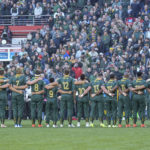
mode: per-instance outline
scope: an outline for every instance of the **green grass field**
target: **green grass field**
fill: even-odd
[[[82,127],[80,128],[68,128],[67,125],[63,128],[46,128],[43,121],[44,128],[31,128],[31,122],[29,121],[24,121],[22,122],[23,126],[23,128],[14,128],[13,125],[13,121],[6,121],[6,126],[7,124],[8,128],[0,128],[0,150],[150,150],[150,121],[146,121],[147,128],[139,128],[141,127],[133,128],[100,128],[99,125],[98,121],[94,122],[95,126],[94,128],[85,128],[84,126],[84,122],[82,122]],[[73,123],[76,124],[76,122]]]

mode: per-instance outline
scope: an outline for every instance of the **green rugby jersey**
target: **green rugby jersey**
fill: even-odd
[[[34,92],[38,92],[44,90],[44,81],[42,80],[40,80],[36,83],[31,85],[31,91]],[[39,77],[34,77],[30,80],[34,80],[38,78]],[[43,95],[43,94],[42,93],[42,95]]]
[[[18,86],[22,86],[26,85],[26,80],[25,76],[20,74],[16,74],[16,76],[14,76],[10,79],[9,84],[11,84],[13,86],[14,85]],[[22,95],[16,92],[12,92],[12,93],[13,96]]]
[[[118,85],[121,90],[123,91],[127,89],[128,89],[130,81],[128,81],[130,80],[126,78],[122,78],[122,79],[118,81]]]
[[[92,86],[91,93],[91,94],[95,94],[100,91],[101,87],[104,83],[104,81],[102,80],[97,79],[92,82],[91,83],[91,88]]]
[[[4,89],[5,88],[1,89],[0,90],[0,95],[5,94],[7,94],[6,88]],[[8,79],[4,76],[0,76],[0,80],[6,80]],[[7,82],[2,82],[4,83],[0,83],[0,86],[7,84]]]
[[[135,88],[142,86],[144,85],[147,89],[147,85],[146,81],[141,78],[139,78],[137,79],[132,82],[130,82],[129,86]],[[139,90],[136,92],[143,92],[144,95],[144,90],[146,89],[141,89],[143,90]],[[133,93],[135,94],[134,91]]]
[[[65,76],[59,79],[58,82],[61,86],[61,90],[66,91],[74,91],[74,79],[68,75],[65,75]]]
[[[78,95],[82,95],[84,92],[90,85],[89,83],[83,83],[85,84],[75,85],[75,91],[79,92],[78,93]],[[84,94],[84,98],[88,98],[88,92],[85,96]]]
[[[108,91],[112,90],[114,87],[118,85],[118,82],[115,80],[110,79],[109,81],[104,84],[104,85]],[[114,92],[115,96],[117,96],[117,90]],[[110,97],[110,96],[109,95],[109,97]]]
[[[57,92],[58,88],[56,87],[55,87],[51,89],[45,89],[46,97],[48,99],[58,98],[57,97]]]

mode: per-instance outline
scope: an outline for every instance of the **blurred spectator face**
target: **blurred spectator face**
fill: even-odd
[[[146,10],[148,10],[148,5],[145,5],[144,8]]]
[[[84,50],[83,49],[82,45],[81,47],[80,45],[80,51]]]
[[[38,48],[38,44],[36,42],[34,45],[35,50],[36,49]]]
[[[14,4],[13,7],[16,8],[16,4]]]
[[[107,34],[106,30],[104,33],[104,36],[108,35]]]
[[[59,66],[57,64],[56,66],[56,70],[59,70]]]
[[[145,16],[145,19],[146,21],[149,20],[148,16]]]
[[[40,38],[38,37],[40,37],[38,33],[37,32],[35,38],[38,39]]]
[[[91,68],[88,68],[87,71],[88,72],[90,73],[91,72]]]
[[[36,7],[39,8],[40,6],[39,2],[38,4],[37,2]]]

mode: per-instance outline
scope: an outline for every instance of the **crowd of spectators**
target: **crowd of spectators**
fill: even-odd
[[[117,80],[121,79],[125,71],[129,73],[132,81],[136,76],[136,72],[140,70],[143,72],[143,78],[145,79],[150,78],[150,23],[149,19],[150,15],[150,2],[147,0],[132,0],[134,1],[126,0],[75,0],[42,0],[21,0],[1,0],[0,5],[1,3],[0,15],[10,15],[14,16],[21,15],[35,15],[36,18],[40,18],[43,15],[49,15],[48,20],[41,30],[28,34],[27,38],[27,42],[23,44],[21,53],[16,53],[11,62],[5,66],[5,74],[9,77],[15,74],[15,71],[17,67],[23,66],[25,74],[28,80],[34,76],[34,70],[41,68],[43,75],[43,80],[48,84],[48,78],[53,77],[57,79],[63,76],[63,71],[65,67],[70,68],[70,75],[74,78],[78,79],[83,72],[90,81],[95,79],[100,70],[103,74],[104,80],[107,80],[111,71],[115,73]]]
[[[150,40],[150,28],[149,17],[150,13],[149,2],[134,0],[131,4],[126,2],[122,2],[118,0],[111,1],[107,0],[100,0],[94,3],[91,1],[82,0],[74,1],[76,0],[64,1],[61,0],[57,1],[52,0],[47,2],[46,0],[35,2],[37,1],[25,1],[22,6],[28,6],[32,8],[33,12],[37,12],[36,17],[40,17],[41,13],[45,14],[49,13],[51,15],[48,20],[48,24],[43,26],[43,28],[35,33],[29,33],[27,42],[23,45],[21,53],[14,56],[14,60],[7,66],[7,74],[12,74],[17,66],[23,66],[27,75],[28,76],[32,77],[36,68],[40,66],[46,78],[52,76],[56,78],[62,77],[62,73],[65,67],[70,67],[71,72],[71,76],[77,79],[83,72],[90,80],[94,80],[98,71],[102,71],[106,80],[108,78],[109,72],[114,71],[117,79],[121,79],[124,72],[126,71],[130,73],[131,78],[135,77],[137,71],[140,70],[144,72],[144,78],[148,78],[150,74],[150,46],[149,48]],[[17,3],[7,1],[5,2],[13,4],[13,7],[10,12],[12,12],[14,7],[19,10],[15,12],[20,12],[22,5],[20,7],[16,7]],[[51,11],[46,11],[44,7],[49,7]],[[2,8],[0,13],[4,13]],[[23,9],[29,11],[31,9]]]
[[[16,67],[24,66],[24,71],[28,79],[34,75],[34,70],[38,68],[42,69],[44,81],[48,84],[48,78],[53,77],[56,79],[62,77],[64,68],[70,68],[70,75],[74,78],[78,79],[82,73],[86,74],[87,79],[91,81],[95,79],[98,72],[102,72],[105,80],[109,79],[109,74],[112,70],[115,74],[117,79],[121,79],[125,71],[129,73],[132,81],[136,76],[136,72],[140,70],[143,72],[143,78],[146,79],[150,77],[150,23],[149,19],[150,15],[150,1],[148,0],[93,0],[52,0],[19,0],[1,0],[0,15],[10,15],[14,16],[21,15],[35,15],[36,18],[40,18],[43,15],[49,15],[48,20],[41,30],[28,34],[27,42],[22,47],[22,53],[16,54],[11,62],[5,66],[5,73],[8,77],[12,76],[15,72]]]

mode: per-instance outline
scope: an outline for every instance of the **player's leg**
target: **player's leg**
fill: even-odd
[[[119,127],[121,127],[122,120],[123,110],[123,96],[121,95],[119,96],[118,107],[118,115],[119,123]]]
[[[46,105],[46,126],[49,127],[50,117],[50,102],[51,101],[47,100]]]
[[[133,94],[132,96],[130,92],[129,95],[129,109],[130,107],[129,112],[129,118],[131,118],[132,120],[133,116]]]
[[[66,100],[61,99],[60,104],[60,126],[63,126],[64,119],[65,111],[67,106],[66,105]]]
[[[107,114],[106,115],[107,123],[108,127],[111,127],[111,102],[112,101],[108,100],[106,102],[106,108]]]
[[[101,100],[97,102],[98,108],[98,116],[100,123],[104,124],[103,123],[103,122],[104,108],[104,101],[102,97]]]
[[[100,101],[98,101],[98,116],[100,123],[101,128],[102,127],[106,127],[104,123],[103,124],[104,111],[104,101],[102,97]]]
[[[31,117],[32,123],[32,127],[35,127],[35,123],[36,115],[36,102],[32,97],[31,100]]]
[[[129,119],[130,107],[130,101],[128,96],[124,97],[124,105],[125,115],[126,123],[126,127],[130,127],[129,123]]]
[[[133,97],[133,126],[136,127],[137,117],[138,106],[137,97],[135,94]]]
[[[17,95],[18,109],[18,127],[22,127],[21,124],[22,119],[24,110],[24,95],[19,95],[18,97]]]
[[[146,107],[145,97],[146,96],[143,95],[139,96],[139,110],[141,113],[141,117],[140,115],[141,119],[141,122],[142,126],[140,127],[144,127],[143,124],[144,126],[145,118],[145,105]]]
[[[148,121],[150,117],[149,116],[149,103],[148,98],[146,102],[147,110],[147,119]]]
[[[84,115],[86,123],[86,127],[89,127],[89,102],[83,102]]]
[[[148,94],[147,99],[147,119],[150,119],[150,94]]]
[[[2,128],[7,126],[4,125],[5,119],[5,112],[6,104],[6,100],[4,99],[0,99],[0,112],[1,126]]]
[[[68,114],[67,118],[68,116],[68,121],[69,125],[72,125],[72,121],[73,109],[73,100],[71,96],[70,99],[67,100],[67,116]]]
[[[13,116],[15,127],[18,127],[18,122],[17,109],[17,101],[16,96],[13,96],[12,99],[12,104]]]
[[[57,99],[55,99],[53,103],[52,107],[53,121],[53,127],[57,127],[58,113]]]
[[[112,104],[111,102],[112,106],[112,114],[113,126],[116,127],[117,119],[117,100],[112,100]]]
[[[95,116],[95,111],[96,105],[96,101],[91,101],[91,105],[90,118],[90,122],[91,126],[92,126]]]
[[[80,127],[80,122],[82,115],[82,107],[83,103],[79,101],[77,103],[77,111],[78,109],[77,114],[78,120],[77,127]]]
[[[42,113],[43,103],[43,99],[42,99],[38,101],[37,104],[37,108],[38,112],[37,113],[38,123],[38,127],[42,127],[41,122],[42,124]]]

